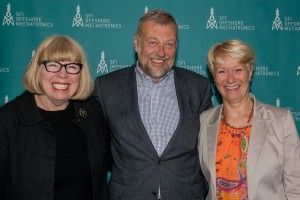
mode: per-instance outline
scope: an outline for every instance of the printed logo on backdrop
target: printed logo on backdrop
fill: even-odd
[[[76,26],[79,27],[79,26],[84,27],[83,22],[83,20],[80,13],[80,6],[78,5],[76,9],[76,14],[73,20],[72,27]]]
[[[72,26],[73,27],[95,28],[112,29],[120,29],[122,28],[122,24],[118,23],[113,23],[111,19],[109,18],[101,18],[94,16],[94,14],[89,13],[85,13],[83,16],[81,13],[80,6],[79,4],[76,8],[76,13],[73,19]]]
[[[35,50],[36,49],[32,50],[31,54],[31,58],[28,64],[29,66],[31,62],[33,58],[33,57],[35,54]]]
[[[31,56],[31,60],[34,56],[35,54],[35,49],[34,49],[31,54],[32,54]],[[30,62],[31,62],[31,61],[30,60]],[[29,64],[30,64],[30,63],[29,62]]]
[[[300,121],[300,112],[295,111],[294,112],[292,107],[291,107],[284,107],[290,111],[295,121]],[[276,106],[279,107],[280,107],[280,100],[278,97],[276,100]]]
[[[101,56],[100,63],[98,65],[97,73],[101,72],[101,74],[108,73],[108,70],[107,65],[105,61],[105,52],[103,51],[101,52]]]
[[[14,26],[25,27],[52,27],[54,26],[52,22],[47,22],[43,21],[41,16],[37,16],[31,17],[33,16],[27,16],[24,12],[20,11],[15,12],[15,15],[13,15],[12,15],[10,2],[9,4],[8,2],[5,16],[3,17],[3,21],[2,25],[10,26],[10,25]],[[15,16],[15,22],[14,20],[14,16]]]
[[[225,31],[232,31],[230,30],[239,31],[254,31],[255,29],[255,27],[256,26],[247,24],[244,20],[240,19],[236,19],[232,20],[226,15],[219,15],[215,16],[215,11],[213,7],[210,10],[210,15],[207,22],[206,29],[213,29]]]
[[[7,24],[8,25],[14,25],[14,20],[12,15],[11,14],[11,7],[10,2],[7,6],[7,11],[5,16],[4,17],[3,21],[3,25]]]
[[[9,102],[9,99],[7,94],[4,99],[4,102],[5,104]]]
[[[0,67],[0,73],[8,73],[10,70],[10,68]]]
[[[184,60],[179,60],[176,62],[176,66],[190,70],[202,75],[206,77],[207,77],[207,68],[203,66],[199,65],[190,65]]]
[[[183,24],[178,21],[180,20],[175,19],[178,26],[178,29],[181,30],[189,30],[191,27],[191,25],[187,24]],[[144,9],[144,13],[147,13],[149,10],[150,9],[146,6]]]
[[[299,76],[300,74],[300,66],[298,66],[297,72],[297,76]]]
[[[280,76],[280,75],[279,71],[273,70],[269,68],[271,67],[267,66],[255,66],[254,75],[257,76],[261,76],[276,77]]]
[[[207,22],[206,30],[207,29],[218,29],[217,24],[217,22],[214,16],[214,9],[213,6],[210,10],[210,16]]]
[[[146,6],[144,10],[145,15],[149,10],[147,6]]]
[[[272,30],[274,29],[279,30],[279,29],[283,30],[282,21],[280,19],[279,14],[279,10],[277,7],[276,12],[275,20],[273,21]]]
[[[102,51],[100,55],[100,60],[97,69],[97,74],[99,74],[100,73],[101,75],[106,74],[113,71],[130,66],[131,65],[122,64],[118,64],[118,60],[117,59],[113,59],[109,60],[108,65],[105,59],[105,51]]]
[[[280,18],[280,10],[277,8],[275,12],[275,19],[273,21],[272,26],[272,30],[276,30],[291,31],[300,31],[300,21],[294,21],[292,17],[291,16],[287,16],[282,19],[284,19],[284,23],[283,24]]]
[[[9,102],[9,98],[7,94],[5,97],[5,101],[4,102],[5,104]]]
[[[276,107],[280,107],[280,99],[278,97],[276,100]]]

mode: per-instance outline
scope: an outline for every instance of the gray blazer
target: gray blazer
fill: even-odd
[[[255,99],[253,120],[248,151],[247,169],[248,191],[249,200],[282,200],[286,199],[291,200],[300,200],[300,148],[299,137],[291,113],[286,109],[276,107],[264,104]],[[207,199],[216,199],[216,179],[215,166],[216,146],[221,115],[222,104],[201,114],[200,118],[201,128],[199,136],[199,145],[198,145],[200,161],[202,170],[209,184],[209,193]]]
[[[174,74],[175,84],[180,112],[180,117],[178,125],[169,143],[160,157],[158,155],[147,133],[142,121],[139,111],[136,82],[135,65],[119,70],[97,78],[95,84],[95,94],[99,99],[104,110],[107,121],[111,131],[113,164],[110,185],[111,200],[119,199],[142,200],[157,200],[158,196],[158,188],[160,185],[161,199],[184,200],[204,199],[207,192],[207,185],[201,172],[197,150],[197,139],[199,131],[199,116],[202,111],[212,107],[211,98],[212,94],[211,89],[210,82],[205,78],[196,73],[180,68],[174,67]]]

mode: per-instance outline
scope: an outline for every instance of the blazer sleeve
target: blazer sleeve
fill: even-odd
[[[292,114],[288,111],[285,119],[284,126],[283,146],[284,153],[285,157],[284,162],[283,181],[285,192],[285,194],[288,200],[299,200],[300,198],[300,151],[299,136],[293,119]]]
[[[4,117],[5,117],[3,113],[0,113],[0,199],[5,199],[5,194],[7,182],[8,168],[9,163],[8,153],[9,149],[8,144],[8,134],[7,129],[5,125],[8,122],[5,122]]]
[[[101,85],[100,81],[100,77],[97,77],[95,80],[94,86],[94,90],[92,96],[94,96],[100,103],[103,108],[103,104],[101,94],[101,90],[100,85]]]
[[[212,95],[213,95],[210,81],[207,81],[206,84],[205,88],[206,88],[204,97],[203,98],[203,102],[200,109],[200,113],[202,113],[202,111],[205,111],[213,107],[212,101],[211,97],[212,99]]]
[[[95,80],[93,95],[92,96],[97,99],[99,104],[100,104],[100,111],[103,116],[104,120],[104,128],[106,135],[105,140],[106,138],[106,144],[108,144],[107,149],[107,160],[108,160],[107,164],[107,168],[110,173],[112,171],[113,157],[112,159],[111,148],[111,132],[107,121],[105,109],[103,102],[101,88],[101,81],[100,77],[97,77]]]

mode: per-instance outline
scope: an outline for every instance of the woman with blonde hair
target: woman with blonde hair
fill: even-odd
[[[239,40],[227,40],[212,47],[208,54],[208,65],[213,77],[216,86],[222,97],[223,103],[220,105],[202,113],[200,117],[201,126],[200,130],[198,146],[201,168],[209,184],[209,191],[207,199],[230,200],[235,199],[248,200],[281,200],[285,199],[292,200],[300,200],[300,147],[299,138],[292,115],[287,109],[280,108],[265,104],[259,101],[254,95],[249,92],[251,79],[254,71],[255,55],[253,49],[245,43]]]
[[[109,142],[101,108],[97,100],[89,97],[93,90],[93,83],[84,52],[79,44],[73,39],[67,36],[54,35],[45,39],[39,46],[26,71],[24,78],[24,86],[26,91],[0,108],[0,200],[41,200],[45,199],[60,200],[108,200],[108,191],[106,181],[106,167]]]

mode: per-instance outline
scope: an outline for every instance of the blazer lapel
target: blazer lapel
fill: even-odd
[[[182,125],[185,113],[190,113],[192,112],[187,109],[190,109],[189,102],[190,95],[189,94],[189,90],[184,80],[184,77],[180,77],[177,72],[175,68],[174,71],[174,79],[176,94],[178,102],[179,109],[180,115],[177,127],[176,128],[174,134],[172,138],[178,133]]]
[[[248,147],[247,168],[247,179],[249,186],[250,189],[251,185],[251,180],[255,174],[254,175],[255,167],[256,163],[258,159],[267,135],[268,134],[268,130],[270,130],[270,121],[267,116],[265,108],[263,104],[255,99],[255,104],[253,117],[252,126],[250,137],[249,147]]]
[[[183,124],[184,115],[187,113],[191,113],[192,112],[187,109],[190,109],[189,103],[189,99],[190,95],[189,94],[189,90],[184,80],[184,77],[180,76],[176,70],[176,67],[173,68],[174,72],[174,80],[176,93],[178,102],[179,110],[180,114],[178,123],[176,128],[168,144],[164,150],[161,156],[165,156],[164,155],[170,148],[175,139],[177,134],[179,134],[180,131]]]
[[[206,149],[207,154],[208,166],[210,170],[211,179],[214,188],[211,188],[212,191],[216,191],[216,170],[215,172],[216,167],[215,162],[216,164],[216,152],[218,135],[220,123],[221,115],[221,111],[223,106],[222,105],[218,107],[214,113],[208,125],[207,126],[207,151]]]
[[[156,151],[145,128],[143,124],[141,116],[139,110],[138,102],[137,87],[136,82],[135,65],[129,69],[124,75],[123,79],[121,81],[121,85],[123,93],[124,101],[125,104],[127,108],[128,112],[132,119],[131,121],[134,125],[136,127],[137,131],[142,137],[153,151],[156,152]]]

